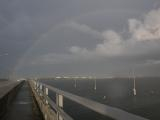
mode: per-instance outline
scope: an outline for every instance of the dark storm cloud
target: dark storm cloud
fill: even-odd
[[[102,33],[106,30],[114,30],[113,34],[118,36],[120,32],[124,32],[128,26],[127,20],[132,17],[139,21],[138,16],[139,18],[152,9],[158,8],[159,1],[157,0],[148,1],[144,0],[85,0],[25,0],[16,0],[12,1],[4,0],[0,0],[0,54],[8,53],[7,56],[0,57],[0,61],[1,65],[0,68],[0,72],[1,76],[8,75],[8,73],[12,73],[13,69],[17,70],[17,74],[20,70],[22,72],[18,73],[30,75],[29,71],[34,71],[40,75],[45,75],[50,74],[53,72],[57,73],[70,74],[68,73],[77,74],[83,74],[92,73],[92,72],[98,75],[108,73],[118,73],[118,71],[112,62],[107,62],[109,58],[105,56],[105,57],[100,60],[92,55],[96,49],[96,45],[100,43],[103,48],[103,37]],[[89,56],[83,60],[77,51],[81,53],[84,53]],[[154,59],[155,56],[153,57],[143,59],[143,61],[148,60],[153,60],[157,61],[159,59]],[[131,64],[136,63],[135,61],[131,63],[129,62],[133,60],[126,60],[127,58],[122,61],[126,61],[126,63]],[[36,43],[29,52],[25,55],[27,50],[35,43]],[[128,68],[124,68],[122,74],[125,74]],[[128,38],[128,35],[124,34],[122,38]],[[117,60],[120,59],[120,56],[111,61]],[[106,69],[109,64],[111,70]],[[53,63],[54,60],[59,62],[57,64]],[[118,66],[119,64],[122,69],[121,63],[117,62]],[[135,32],[135,38],[139,35]],[[60,24],[61,28],[56,28]],[[74,64],[71,64],[70,61],[73,61]],[[26,66],[31,66],[29,67],[26,70]],[[139,30],[135,28],[131,30]],[[146,55],[150,56],[150,52]],[[93,62],[89,57],[93,58]],[[45,62],[43,61],[48,61],[49,63]],[[37,64],[42,64],[40,65],[34,65]],[[89,60],[91,62],[86,62]]]

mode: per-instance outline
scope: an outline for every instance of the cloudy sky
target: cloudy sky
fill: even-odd
[[[134,69],[136,76],[160,76],[160,0],[1,0],[0,3],[0,77],[5,77],[12,76],[16,77],[39,76],[48,76],[67,75],[71,76],[75,75],[84,76],[90,76],[90,75],[99,77],[116,76],[127,76],[131,75],[131,71]]]

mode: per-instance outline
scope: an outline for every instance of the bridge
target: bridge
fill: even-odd
[[[0,119],[5,120],[14,120],[12,119],[21,120],[52,120],[74,120],[72,116],[67,113],[64,109],[64,99],[68,99],[71,103],[76,103],[99,114],[103,116],[105,116],[111,120],[147,120],[147,119],[125,111],[118,108],[113,107],[102,104],[92,100],[87,99],[65,91],[59,89],[54,87],[47,84],[42,83],[36,80],[30,80],[26,81],[15,81],[1,82],[0,87]],[[49,95],[54,92],[54,99]]]

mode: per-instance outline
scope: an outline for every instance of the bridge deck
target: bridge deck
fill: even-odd
[[[38,108],[37,107],[33,98],[32,95],[31,91],[27,83],[25,82],[18,92],[11,105],[9,108],[9,109],[6,115],[5,116],[4,120],[42,120],[42,117],[40,113]]]

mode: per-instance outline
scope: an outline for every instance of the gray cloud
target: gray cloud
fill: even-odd
[[[146,14],[143,20],[143,21],[138,20],[134,19],[130,19],[129,21],[129,25],[130,31],[133,36],[133,39],[140,40],[138,41],[151,40],[160,40],[160,21],[159,23],[160,19],[160,7],[159,9],[150,11],[148,14]]]
[[[148,13],[145,16],[143,24],[140,20],[134,19],[130,19],[129,22],[129,28],[131,36],[132,37],[127,40],[124,40],[123,36],[120,34],[116,32],[111,30],[107,30],[101,33],[96,31],[85,25],[85,27],[81,27],[79,24],[79,29],[80,29],[86,32],[92,33],[94,34],[92,35],[97,35],[93,33],[99,33],[97,34],[103,36],[104,40],[103,43],[97,44],[95,49],[91,50],[87,50],[86,48],[81,48],[76,46],[72,46],[70,49],[71,52],[75,54],[82,54],[87,55],[85,54],[95,55],[102,55],[107,56],[129,54],[137,54],[137,49],[139,50],[138,53],[143,53],[143,52],[147,53],[150,49],[146,49],[149,48],[147,47],[155,49],[156,44],[159,44],[159,42],[153,40],[160,40],[160,27],[159,23],[160,19],[160,9],[157,10],[153,10]],[[151,41],[147,41],[147,43],[141,42],[146,40],[150,40]],[[131,46],[135,46],[133,47],[131,49]],[[137,47],[140,45],[140,48]],[[145,48],[145,44],[146,46],[147,48]],[[87,27],[87,32],[86,30]]]
[[[38,62],[36,62],[37,58],[34,62],[34,64],[40,64],[41,61],[44,64],[51,64],[62,63],[70,61],[77,61],[82,60],[95,59],[99,57],[99,59],[104,57],[121,56],[130,56],[141,55],[149,53],[151,51],[159,49],[160,42],[159,39],[159,29],[156,29],[156,34],[151,32],[152,31],[148,30],[150,28],[143,27],[143,31],[146,31],[145,36],[146,37],[143,37],[142,32],[139,30],[141,26],[150,26],[151,22],[155,25],[152,27],[159,27],[159,17],[155,16],[160,16],[159,13],[159,9],[155,10],[153,10],[144,16],[144,21],[149,21],[143,23],[139,20],[135,19],[129,19],[128,29],[130,30],[131,37],[127,39],[124,39],[122,34],[112,30],[108,30],[100,32],[84,24],[80,24],[76,22],[68,22],[63,25],[74,29],[84,33],[89,34],[94,37],[98,37],[100,39],[104,39],[102,43],[98,43],[91,51],[90,49],[77,46],[72,46],[68,49],[70,53],[65,54],[61,54],[51,53],[43,55],[40,57],[38,57]]]
[[[159,65],[160,64],[160,60],[155,60],[151,59],[153,60],[148,60],[143,64],[146,65]]]
[[[26,73],[26,75],[32,74],[36,74],[42,75],[54,72],[57,73],[70,73],[70,72],[82,74],[93,73],[101,75],[105,74],[105,71],[110,74],[118,74],[119,69],[116,67],[123,69],[121,74],[126,73],[129,68],[125,68],[124,66],[131,66],[131,64],[140,64],[147,59],[154,59],[159,48],[159,28],[157,28],[159,17],[156,18],[154,14],[159,14],[158,10],[153,10],[142,19],[144,20],[139,19],[139,15],[145,13],[153,7],[158,8],[158,0],[147,1],[145,0],[106,0],[82,0],[78,1],[70,0],[28,0],[16,0],[12,1],[0,0],[0,53],[8,53],[8,55],[3,56],[0,60],[1,63],[0,68],[0,75],[8,74],[13,72],[13,70],[17,71],[17,74],[22,74]],[[127,18],[135,18],[130,20],[129,25],[127,25]],[[155,52],[156,54],[151,57],[144,57],[145,55],[149,56]],[[149,36],[144,39],[144,34]],[[133,58],[137,58],[133,62]],[[158,21],[152,21],[153,19]],[[151,27],[153,24],[154,28]],[[154,71],[154,66],[152,70]]]
[[[80,24],[73,21],[72,22],[66,23],[66,26],[70,27],[77,30],[91,35],[97,37],[101,37],[101,33],[96,30],[95,30],[88,26],[84,24]]]
[[[69,53],[58,53],[60,54],[54,53],[47,53],[37,57],[31,60],[31,66],[40,66],[38,65],[44,66],[53,65],[57,67],[56,68],[60,69],[56,72],[63,70],[62,74],[67,74],[70,72],[63,71],[64,67],[59,67],[62,65],[67,66],[67,69],[74,74],[78,74],[78,72],[86,74],[82,72],[83,69],[87,70],[87,69],[92,71],[92,75],[96,73],[100,75],[104,75],[105,67],[109,67],[111,69],[106,71],[110,75],[127,75],[132,68],[133,67],[135,67],[139,73],[139,75],[148,73],[147,74],[149,75],[148,71],[146,71],[147,66],[155,65],[155,64],[159,65],[159,60],[152,60],[152,56],[148,57],[153,54],[154,57],[154,52],[159,50],[159,47],[160,43],[159,39],[151,39],[150,41],[150,35],[146,37],[141,40],[137,38],[136,37],[135,33],[139,33],[136,31],[139,31],[139,26],[134,28],[133,25],[137,26],[137,22],[130,23],[133,19],[129,19],[128,30],[130,30],[130,37],[127,39],[124,38],[122,34],[113,30],[109,30],[101,31],[101,32],[92,28],[85,24],[81,24],[77,22],[68,22],[62,25],[74,30],[88,34],[93,37],[98,37],[100,41],[97,43],[93,49],[89,49],[84,47],[76,46],[71,46],[68,50]],[[152,11],[145,15],[148,16],[143,19],[145,20],[150,18],[153,22],[155,18],[151,15],[153,17],[149,17],[152,12]],[[134,20],[138,21],[142,24],[144,24],[141,20],[135,19]],[[153,10],[158,14],[159,8],[158,10]],[[117,67],[119,67],[122,71],[121,73]],[[71,70],[73,69],[77,69],[77,72]],[[92,69],[91,65],[95,66]],[[93,69],[95,68],[98,70],[90,70]],[[158,27],[158,23],[154,25],[156,26],[157,25]],[[69,67],[70,64],[73,67]],[[83,68],[79,67],[83,65]],[[144,29],[148,30],[149,29],[143,28]]]

